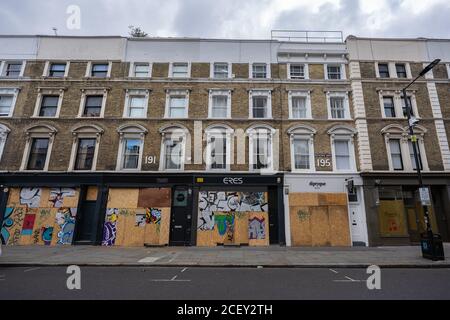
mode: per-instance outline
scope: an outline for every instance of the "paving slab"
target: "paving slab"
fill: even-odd
[[[243,267],[366,267],[373,264],[383,267],[450,267],[450,259],[435,262],[422,258],[420,246],[370,247],[344,247],[318,248],[269,246],[265,247],[225,247],[160,247],[156,248],[138,247],[71,246],[59,246],[55,247],[37,246],[3,246],[0,258],[0,266],[63,266],[75,264],[82,266],[113,266],[117,265],[140,266],[184,266],[221,267],[226,266]],[[444,249],[448,256],[450,252],[450,243],[444,243]]]

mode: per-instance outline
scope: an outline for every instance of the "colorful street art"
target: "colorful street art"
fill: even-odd
[[[56,214],[56,223],[59,227],[59,231],[57,234],[57,244],[72,244],[73,237],[74,231],[75,226],[76,208],[61,208]]]
[[[118,208],[108,208],[107,210],[103,231],[103,236],[102,245],[105,246],[113,246],[115,243],[116,238],[117,234],[117,222],[118,218],[119,210]]]
[[[40,204],[40,201],[42,192],[42,188],[21,188],[20,193],[20,204],[23,205],[27,205],[27,207],[32,208],[38,208]]]
[[[25,214],[24,220],[23,223],[21,235],[25,235],[28,236],[32,235],[33,230],[36,218],[36,215],[34,214]]]
[[[42,227],[40,231],[41,237],[42,242],[43,240],[44,245],[50,245],[52,240],[53,233],[54,227],[50,226],[45,226],[47,227]]]
[[[1,244],[5,245],[7,244],[10,237],[10,233],[9,228],[13,227],[14,222],[12,218],[12,215],[15,209],[11,207],[7,207],[5,211],[4,219],[2,225],[0,235]]]
[[[145,227],[146,223],[146,215],[145,211],[136,211],[135,218],[135,226],[138,227]]]
[[[160,209],[152,208],[146,208],[146,223],[149,224],[160,224],[161,220],[161,211]]]
[[[226,234],[229,230],[230,228],[232,229],[234,225],[234,214],[219,214],[215,216],[215,221],[217,225],[217,227],[218,233],[222,236]]]
[[[268,212],[268,205],[265,192],[229,192],[207,191],[201,191],[199,194],[199,206],[198,225],[198,229],[203,230],[213,230],[215,225],[215,212]]]
[[[61,208],[63,205],[63,201],[65,197],[74,197],[77,191],[73,188],[53,188],[51,189],[50,190],[50,196],[49,200],[52,204],[53,207],[57,208]]]
[[[248,238],[251,239],[265,239],[265,219],[264,217],[260,218],[256,217],[252,217],[254,218],[249,219],[249,233]]]

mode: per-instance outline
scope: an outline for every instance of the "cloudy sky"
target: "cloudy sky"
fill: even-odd
[[[342,30],[345,36],[349,35],[383,37],[413,37],[450,38],[450,0],[445,0],[0,0],[0,34],[53,34],[52,27],[57,27],[59,35],[127,35],[129,25],[141,26],[151,36],[222,38],[270,38],[270,29],[321,30]],[[77,5],[80,9],[80,29],[67,29],[67,8],[71,5]]]

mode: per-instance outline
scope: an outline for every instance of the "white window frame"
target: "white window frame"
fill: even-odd
[[[232,78],[232,64],[229,62],[211,62],[210,65],[210,78],[212,79],[223,80]],[[217,78],[215,77],[214,66],[216,64],[227,64],[228,66],[228,74],[226,78]]]
[[[98,79],[107,79],[111,77],[112,63],[112,61],[89,61],[87,64],[85,76],[85,78]],[[92,76],[92,68],[94,64],[108,64],[108,68],[106,77],[105,78],[95,77]]]
[[[288,130],[290,141],[290,146],[291,168],[291,172],[316,172],[315,162],[314,139],[314,135],[318,132],[314,128],[304,125],[298,125]],[[297,169],[295,166],[295,155],[294,140],[297,139],[308,140],[309,144],[309,163],[310,169]]]
[[[169,119],[183,119],[188,118],[189,112],[189,97],[190,93],[189,90],[181,89],[169,89],[167,90],[166,91],[166,98],[165,113],[164,118]],[[185,116],[180,118],[174,118],[170,117],[170,99],[171,97],[175,97],[178,96],[185,96]]]
[[[409,131],[408,127],[402,127],[402,126],[393,124],[386,127],[381,130],[382,134],[384,135],[385,145],[387,153],[389,171],[398,172],[416,172],[411,161],[409,146],[408,141],[410,141]],[[419,149],[420,157],[423,167],[421,171],[430,171],[427,159],[427,155],[425,151],[424,142],[424,136],[427,131],[424,127],[420,126],[415,129],[415,134],[417,137],[418,144],[417,145]],[[390,141],[395,139],[400,140],[400,144],[401,152],[403,163],[403,170],[394,170],[393,165],[391,154]]]
[[[70,65],[70,61],[51,61],[47,60],[45,63],[43,72],[42,77],[48,77],[46,78],[56,79],[67,78],[68,76]],[[50,76],[50,66],[53,64],[65,64],[65,68],[64,75],[63,77],[54,77]]]
[[[88,119],[93,119],[104,118],[104,116],[106,104],[108,92],[108,89],[104,88],[99,88],[101,89],[81,89],[82,93],[80,102],[79,111],[77,117],[77,118]],[[87,96],[99,96],[101,95],[103,96],[101,109],[99,117],[87,117],[83,116],[86,99]]]
[[[412,76],[410,67],[410,63],[408,62],[394,62],[393,64],[395,71],[395,78],[400,79],[412,79]],[[403,64],[405,67],[406,74],[406,78],[399,78],[397,72],[396,65],[398,64]]]
[[[101,137],[104,131],[104,130],[99,127],[95,125],[82,125],[72,129],[72,135],[73,139],[68,171],[73,172],[71,171],[80,172],[91,172],[96,170],[98,156],[99,148]],[[89,170],[77,170],[74,168],[77,155],[79,139],[84,139],[82,138],[91,139],[96,139],[92,168]]]
[[[219,172],[229,172],[231,167],[231,155],[232,157],[231,143],[233,136],[234,130],[226,125],[214,125],[205,129],[206,139],[206,155],[205,159],[206,163],[206,170],[210,171]],[[226,158],[226,169],[217,169],[211,167],[212,163],[211,152],[211,138],[218,135],[222,135],[225,134]]]
[[[325,80],[336,81],[346,80],[346,70],[345,68],[346,64],[340,63],[326,63],[328,64],[324,64],[324,72]],[[340,67],[340,79],[329,79],[328,74],[328,66],[333,67]]]
[[[289,90],[288,93],[289,116],[289,119],[297,120],[300,119],[312,119],[312,115],[311,96],[311,92],[310,90],[304,91],[306,90]],[[302,118],[294,118],[293,115],[293,103],[292,99],[296,97],[301,97],[306,99],[305,103],[306,111],[306,117]]]
[[[131,119],[145,119],[147,118],[148,110],[148,106],[149,100],[150,90],[146,89],[126,89],[124,108],[122,117],[124,118]],[[133,97],[144,97],[144,116],[142,117],[133,117],[129,116],[130,104]]]
[[[450,79],[450,63],[446,63],[447,74],[447,78]]]
[[[187,139],[190,138],[187,129],[175,126],[160,130],[161,136],[160,156],[160,160],[159,171],[170,172],[175,172],[184,171],[185,164],[186,160],[186,147]],[[181,145],[182,143],[181,152],[181,161],[179,169],[166,169],[166,161],[165,154],[166,140],[170,139],[173,137],[177,139],[182,138]]]
[[[209,90],[208,109],[208,118],[215,119],[230,119],[231,117],[231,90],[215,89],[211,89]],[[213,108],[213,97],[215,96],[226,96],[227,98],[227,112],[226,117],[213,117],[213,112],[212,114]]]
[[[273,142],[275,131],[272,127],[257,125],[247,129],[248,140],[249,144],[249,172],[273,172],[274,168]],[[256,134],[261,131],[265,131],[268,135],[268,155],[267,160],[268,158],[268,167],[261,169],[254,169],[253,166],[254,162],[253,156],[254,158],[253,149],[254,143],[257,135]]]
[[[376,61],[378,62],[375,62],[375,70],[376,78],[379,79],[390,79],[392,76],[392,69],[389,64],[389,62],[379,61],[381,62]],[[379,64],[386,64],[388,65],[389,77],[385,78],[381,78],[380,76],[379,69]]]
[[[4,95],[13,96],[9,113],[7,116],[1,116],[0,119],[3,118],[9,118],[13,116],[15,107],[16,105],[18,95],[20,91],[20,88],[10,88],[0,87],[0,95]]]
[[[191,63],[189,62],[171,62],[169,65],[168,77],[170,78],[179,79],[186,79],[191,78]],[[186,77],[174,77],[173,72],[173,66],[177,64],[186,64],[187,66],[187,73]]]
[[[53,126],[45,125],[36,125],[31,127],[26,130],[26,142],[22,159],[20,169],[20,171],[39,172],[48,171],[49,164],[51,156],[54,141],[57,131]],[[46,158],[43,170],[28,170],[27,167],[31,150],[32,142],[33,138],[48,138],[49,141]]]
[[[4,60],[6,61],[1,61],[0,66],[0,77],[6,79],[13,79],[22,78],[24,75],[25,68],[26,64],[26,60]],[[7,65],[10,63],[18,63],[20,62],[21,64],[21,68],[20,73],[18,77],[12,77],[6,76]]]
[[[351,172],[353,173],[357,171],[357,167],[355,153],[355,138],[356,130],[347,126],[337,125],[328,130],[328,134],[330,135],[330,141],[332,157],[332,164],[334,172]],[[335,140],[343,141],[347,141],[349,148],[349,153],[350,169],[346,169],[338,170],[337,168],[335,146]]]
[[[408,117],[403,116],[402,99],[403,92],[396,90],[379,90],[378,93],[380,106],[381,110],[382,118],[391,119],[405,119]],[[386,96],[394,97],[393,98],[396,117],[386,117],[384,107],[384,103],[383,98]],[[410,97],[413,114],[417,119],[420,119],[420,116],[418,112],[417,100],[416,99],[415,91],[407,91],[407,97]]]
[[[116,164],[116,171],[142,171],[142,163],[144,144],[145,136],[148,132],[148,130],[142,126],[134,124],[124,125],[118,128],[119,138],[120,139]],[[131,139],[140,140],[140,145],[138,161],[138,167],[129,169],[130,168],[124,168],[124,162],[125,142],[127,139]]]
[[[327,100],[328,120],[352,120],[351,116],[349,102],[349,96],[347,91],[342,91],[344,92],[338,91],[328,91],[326,92]],[[344,118],[334,118],[332,117],[331,106],[331,99],[332,97],[343,98],[344,100]]]
[[[251,89],[253,90],[249,90],[249,119],[272,119],[272,90],[268,89]],[[262,96],[267,98],[267,116],[264,118],[257,118],[253,117],[253,97],[255,96]]]
[[[295,81],[302,80],[309,80],[309,65],[306,63],[287,63],[287,78],[291,80],[297,80]],[[291,75],[291,70],[290,70],[292,65],[299,65],[303,66],[304,70],[304,78],[292,78]]]
[[[7,126],[0,123],[0,162],[1,160],[3,155],[4,147],[5,147],[8,135],[10,132],[11,131]]]
[[[34,110],[32,118],[41,118],[48,119],[59,118],[61,108],[64,95],[64,88],[50,88],[39,88]],[[42,102],[44,96],[49,96],[47,95],[58,96],[58,100],[57,109],[55,114],[56,115],[52,117],[44,116],[39,116],[40,111]]]
[[[152,77],[153,65],[151,62],[130,62],[129,73],[128,77],[130,78],[141,79],[148,79]],[[136,72],[135,69],[136,65],[147,65],[148,67],[148,76],[144,77],[140,77],[136,76]]]
[[[271,67],[270,63],[258,62],[252,62],[254,63],[249,63],[249,78],[258,80],[269,79],[271,78]],[[266,77],[264,78],[254,78],[253,75],[253,65],[265,65],[266,69]]]

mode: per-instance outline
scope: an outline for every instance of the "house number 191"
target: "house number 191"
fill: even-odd
[[[146,156],[145,159],[145,164],[152,164],[156,163],[156,156]]]

